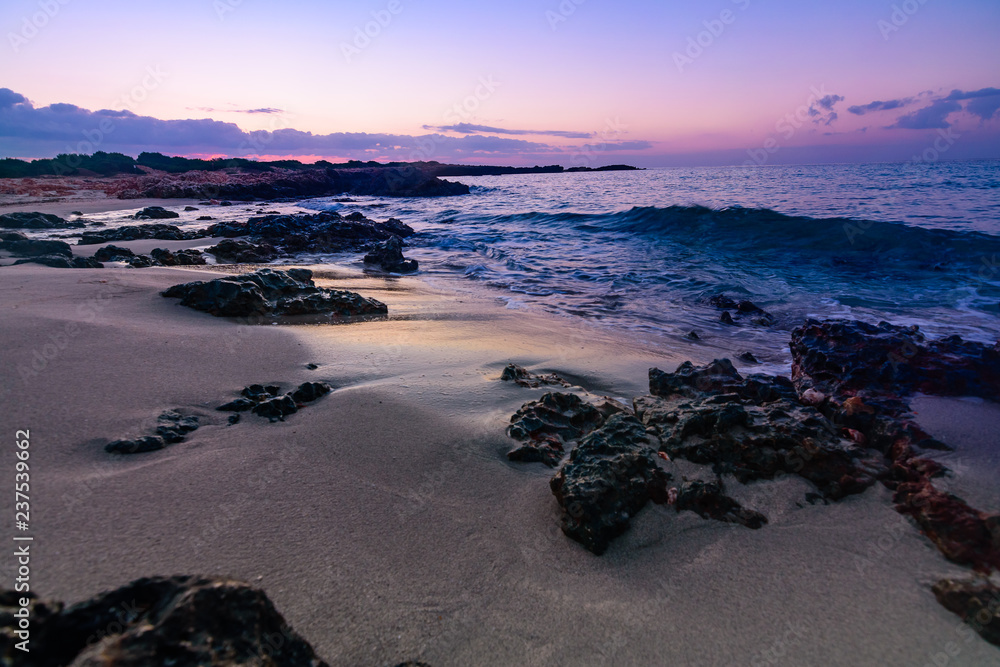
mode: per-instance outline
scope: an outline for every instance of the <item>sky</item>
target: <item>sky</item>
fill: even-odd
[[[595,166],[625,162],[643,167],[1000,158],[1000,3],[996,0],[618,0],[382,0],[349,2],[325,0],[5,0],[0,7],[0,157],[40,158],[68,152],[119,151],[133,156],[144,150],[187,156],[348,160],[423,160],[483,164]]]

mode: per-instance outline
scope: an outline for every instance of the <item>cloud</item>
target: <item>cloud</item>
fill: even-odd
[[[893,125],[889,126],[889,129],[945,129],[951,126],[946,117],[961,110],[962,106],[957,102],[945,99],[938,99],[927,106],[905,115],[899,117]]]
[[[966,100],[970,100],[966,107],[967,111],[985,121],[993,117],[1000,108],[1000,89],[992,88],[984,88],[977,91],[965,92],[958,90],[954,90],[944,99],[953,101]]]
[[[483,158],[493,156],[499,159],[533,156],[570,154],[581,146],[555,146],[512,136],[485,135],[483,127],[460,138],[436,132],[417,136],[373,133],[343,133],[319,134],[288,128],[271,131],[245,131],[234,123],[210,119],[163,120],[124,110],[105,109],[92,111],[70,104],[57,104],[36,108],[24,97],[7,89],[0,89],[0,142],[4,147],[2,157],[16,155],[38,157],[64,152],[89,153],[97,150],[126,152],[157,151],[175,154],[214,154],[242,157],[265,155],[314,155],[335,158],[387,159],[409,161]],[[653,144],[645,140],[604,144],[599,150],[637,151],[652,148]],[[243,111],[270,113],[269,109]]]
[[[200,111],[208,113],[234,113],[257,114],[281,114],[286,112],[282,109],[274,108],[242,109],[218,109],[211,107],[188,107],[187,109],[191,111]]]
[[[848,108],[848,112],[857,115],[862,116],[868,113],[898,109],[907,106],[913,102],[915,98],[904,98],[885,101],[874,101],[865,105],[856,105]]]
[[[424,125],[422,129],[443,132],[452,132],[464,134],[476,134],[487,133],[507,135],[526,135],[551,136],[564,138],[585,139],[592,138],[594,133],[575,132],[571,131],[545,130],[541,131],[529,130],[508,129],[467,123],[459,123],[445,126],[436,126]]]
[[[814,101],[810,106],[808,110],[808,115],[813,118],[814,124],[821,124],[828,126],[838,118],[838,114],[834,110],[836,104],[845,100],[843,96],[834,94],[830,94]]]

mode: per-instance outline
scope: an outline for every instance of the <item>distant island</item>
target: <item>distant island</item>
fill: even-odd
[[[136,158],[122,154],[98,151],[91,155],[61,154],[54,158],[28,161],[11,158],[0,159],[0,179],[13,179],[0,186],[0,195],[36,196],[50,191],[54,184],[65,190],[98,190],[108,197],[123,199],[156,198],[220,198],[246,201],[328,196],[339,194],[409,197],[430,197],[469,194],[468,185],[447,181],[443,177],[530,174],[544,174],[639,170],[627,165],[565,168],[559,165],[525,167],[443,164],[435,161],[378,163],[353,160],[336,164],[323,160],[307,164],[296,160],[258,161],[242,158],[195,159],[144,152]]]

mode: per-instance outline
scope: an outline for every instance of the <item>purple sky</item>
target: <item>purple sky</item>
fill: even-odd
[[[1000,158],[1000,3],[995,0],[842,0],[836,4],[782,0],[713,0],[707,1],[511,0],[491,3],[454,0],[394,0],[342,3],[301,0],[175,0],[167,4],[124,0],[6,0],[0,7],[0,157],[49,157],[61,152],[156,150],[178,155],[444,161],[498,164],[598,165],[625,161],[642,166],[889,161],[924,159]]]

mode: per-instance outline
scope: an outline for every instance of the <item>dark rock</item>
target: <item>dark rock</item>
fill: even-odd
[[[131,258],[135,257],[135,253],[130,249],[112,245],[108,245],[98,249],[94,254],[95,259],[102,262],[111,261],[126,261]]]
[[[753,374],[744,378],[728,359],[720,359],[701,367],[696,367],[690,362],[683,362],[674,373],[667,373],[654,368],[649,370],[649,380],[650,392],[653,396],[668,397],[678,395],[696,398],[708,393],[715,394],[737,394],[741,399],[760,404],[781,399],[796,401],[797,397],[794,386],[787,378]]]
[[[149,268],[158,265],[158,262],[151,257],[146,255],[135,255],[135,256],[127,259],[126,261],[131,268]]]
[[[347,291],[323,289],[315,286],[311,279],[311,271],[300,269],[281,271],[263,269],[254,273],[226,277],[206,282],[200,281],[173,286],[161,294],[165,297],[180,298],[182,305],[223,317],[258,317],[269,320],[299,316],[331,318],[349,318],[367,316],[386,315],[387,309],[383,303]]]
[[[314,401],[332,391],[332,387],[328,384],[324,382],[307,382],[302,384],[295,390],[291,394],[292,399],[298,404],[307,403]]]
[[[508,364],[502,373],[500,379],[503,381],[510,381],[520,386],[528,388],[537,388],[544,385],[557,385],[565,387],[569,387],[570,383],[555,374],[541,375],[532,374],[524,368],[514,364]]]
[[[698,341],[702,339],[696,331],[691,331],[683,336],[686,340]]]
[[[241,412],[251,410],[256,406],[257,402],[247,398],[238,398],[215,409],[220,411]]]
[[[68,258],[72,256],[72,251],[70,245],[63,241],[53,240],[14,240],[0,242],[0,250],[6,250],[19,257],[36,257],[46,255],[60,255]]]
[[[956,614],[988,642],[1000,646],[1000,588],[985,579],[966,581],[961,581],[945,579],[937,582],[932,589],[935,596],[941,605]]]
[[[241,418],[241,414],[233,414],[228,417],[228,425],[234,425],[240,422]]]
[[[14,262],[15,265],[29,263],[33,263],[40,264],[56,268],[103,268],[103,264],[90,257],[77,257],[67,258],[61,255],[43,255],[41,256],[21,259]]]
[[[151,206],[141,209],[132,217],[137,220],[150,219],[163,219],[180,218],[179,214],[159,206]]]
[[[200,216],[195,219],[198,221],[210,221],[215,219],[214,217],[210,216]]]
[[[418,268],[418,262],[414,260],[407,260],[402,254],[403,242],[398,236],[393,235],[366,255],[363,261],[367,264],[376,264],[386,271],[398,273],[408,273],[415,272]]]
[[[283,421],[285,416],[293,414],[299,410],[295,402],[291,395],[286,394],[282,396],[269,399],[256,404],[252,409],[253,413],[271,420],[272,422],[277,421]]]
[[[696,480],[684,483],[679,491],[675,504],[678,511],[689,510],[693,511],[703,518],[712,519],[729,523],[737,523],[753,529],[758,529],[768,522],[766,517],[758,512],[746,509],[733,499],[725,495],[722,483],[718,480],[708,482]]]
[[[183,231],[173,225],[159,224],[147,224],[118,227],[99,231],[88,231],[83,233],[77,245],[95,245],[118,241],[142,240],[146,239],[169,240],[191,240],[204,237],[203,233],[191,231]]]
[[[184,211],[187,212],[194,211],[198,211],[199,209],[193,206],[184,206]]]
[[[306,368],[310,370],[317,370],[320,366],[314,363],[310,363],[306,365]]]
[[[711,305],[725,311],[734,310],[738,319],[747,319],[760,326],[772,326],[776,320],[772,315],[749,300],[742,300],[738,302],[726,295],[715,295],[708,300]],[[732,325],[736,323],[729,312],[724,312],[719,319],[724,323]]]
[[[163,438],[159,436],[145,436],[132,440],[118,440],[111,442],[105,446],[105,451],[110,453],[127,454],[141,453],[158,450],[164,448],[166,444]]]
[[[709,298],[709,303],[716,308],[723,310],[735,310],[737,307],[737,302],[731,298],[725,295],[717,295]]]
[[[645,427],[631,415],[618,414],[609,418],[605,424],[585,437],[572,452],[569,460],[551,481],[550,486],[562,510],[562,531],[597,555],[603,553],[610,542],[628,528],[631,518],[651,500],[665,504],[668,498],[667,485],[670,475],[658,467],[655,454],[648,446]]]
[[[736,356],[738,359],[746,363],[754,364],[758,364],[760,363],[754,355],[750,351],[745,351]]]
[[[71,215],[81,216],[84,215],[83,212],[79,211],[71,211]]]
[[[207,263],[200,250],[192,249],[184,249],[176,252],[172,252],[166,249],[156,248],[151,251],[150,255],[152,260],[163,266],[179,266],[204,265]]]
[[[731,325],[735,325],[735,322],[732,317],[728,311],[724,311],[720,317],[720,321],[724,324]]]
[[[217,260],[224,263],[268,263],[277,258],[280,254],[276,248],[269,244],[255,244],[242,240],[226,239],[214,246],[210,247],[205,251],[216,256]]]
[[[165,443],[172,444],[180,442],[184,440],[187,434],[195,430],[199,427],[199,417],[195,415],[184,416],[175,411],[167,411],[158,416],[158,425],[156,430],[156,434],[163,439]]]
[[[117,667],[147,667],[151,665],[265,665],[269,667],[326,667],[307,642],[295,633],[263,592],[244,583],[230,579],[182,576],[139,579],[115,591],[106,592],[67,608],[62,603],[40,602],[31,593],[0,592],[0,646],[6,664],[20,664],[14,653],[31,658],[23,663],[45,667],[68,665],[113,665]],[[17,599],[26,596],[31,599],[31,654],[20,654],[15,648]]]
[[[560,393],[546,393],[539,400],[526,403],[511,417],[511,424],[507,429],[507,435],[516,440],[523,441],[522,445],[508,453],[508,460],[527,463],[540,462],[555,468],[563,457],[565,443],[578,439],[601,425],[606,418],[595,406],[582,400],[576,394]]]
[[[0,215],[0,228],[15,229],[58,229],[81,228],[86,224],[82,222],[68,221],[56,215],[34,212],[14,212]]]
[[[276,385],[270,385],[266,386],[258,384],[254,384],[244,388],[241,392],[242,396],[254,401],[258,401],[268,400],[279,395],[280,391],[280,387]]]
[[[0,241],[26,241],[29,237],[21,232],[13,231],[2,231],[0,234]]]

